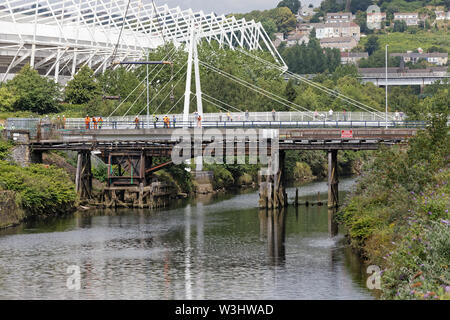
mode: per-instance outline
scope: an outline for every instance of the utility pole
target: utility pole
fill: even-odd
[[[390,45],[386,44],[385,55],[385,90],[386,88],[385,97],[385,105],[386,109],[385,112],[385,122],[386,130],[388,127],[388,46]]]

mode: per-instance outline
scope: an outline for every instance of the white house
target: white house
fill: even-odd
[[[353,37],[359,43],[360,37],[360,26],[353,22],[348,22],[342,23],[337,23],[322,23],[310,24],[315,28],[316,32],[316,36],[318,39],[338,37]]]
[[[368,27],[374,29],[381,29],[381,23],[386,20],[386,13],[384,12],[368,12],[367,15],[367,20],[366,22]]]
[[[352,13],[350,12],[340,12],[338,13],[327,13],[326,22],[327,23],[333,23],[348,22],[352,22],[353,18],[352,17]]]
[[[407,26],[415,26],[419,24],[419,14],[417,13],[394,13],[394,21],[405,21]]]

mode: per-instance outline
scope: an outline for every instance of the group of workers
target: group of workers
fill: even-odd
[[[85,119],[85,123],[86,129],[91,129],[91,121],[92,123],[92,129],[96,130],[98,129],[102,129],[103,124],[103,120],[101,116],[96,118],[97,117],[92,117],[92,119],[88,116],[90,115],[86,115]]]
[[[65,129],[66,125],[66,118],[64,114],[61,118],[58,114],[56,120],[53,120],[53,123],[57,130],[58,129]]]

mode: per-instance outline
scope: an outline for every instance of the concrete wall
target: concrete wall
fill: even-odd
[[[22,222],[25,216],[24,211],[17,206],[16,201],[16,193],[12,191],[0,191],[0,229],[10,227],[18,224]]]

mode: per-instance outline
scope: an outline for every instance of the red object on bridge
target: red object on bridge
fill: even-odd
[[[341,138],[353,138],[353,130],[341,130]]]

